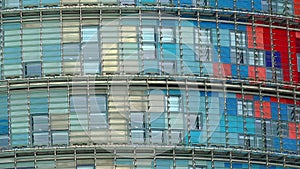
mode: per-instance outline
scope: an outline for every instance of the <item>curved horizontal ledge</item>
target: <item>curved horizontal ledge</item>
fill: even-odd
[[[14,158],[17,160],[25,156],[29,158],[42,160],[44,157],[48,160],[56,160],[61,158],[67,160],[89,156],[94,156],[91,158],[114,158],[116,155],[118,158],[137,159],[174,159],[193,160],[216,161],[238,162],[256,164],[265,164],[288,167],[300,168],[300,162],[295,160],[299,158],[299,156],[295,154],[281,153],[265,151],[249,150],[229,148],[196,147],[173,146],[141,145],[96,145],[94,146],[80,146],[58,147],[50,147],[30,148],[7,150],[0,152],[0,158]]]
[[[8,14],[24,12],[56,11],[65,10],[93,10],[97,9],[108,10],[120,10],[118,9],[125,10],[162,10],[166,12],[179,12],[177,11],[186,12],[201,12],[206,13],[212,15],[215,13],[219,13],[220,14],[224,13],[229,14],[237,14],[250,16],[255,15],[287,19],[300,19],[300,16],[290,15],[274,14],[260,11],[246,10],[238,10],[225,8],[207,7],[185,7],[163,6],[157,5],[147,6],[143,6],[127,5],[129,6],[121,5],[100,5],[96,4],[92,5],[86,5],[82,4],[84,5],[80,5],[58,6],[44,7],[20,8],[4,9],[0,10],[1,14]]]
[[[109,86],[114,85],[139,86],[143,86],[147,89],[160,88],[165,89],[191,90],[225,92],[265,95],[282,98],[286,98],[300,100],[300,86],[280,83],[263,82],[243,80],[236,80],[220,78],[185,76],[159,76],[119,75],[108,75],[104,76],[65,76],[49,78],[23,79],[16,79],[0,81],[0,92],[6,92],[9,90],[19,90],[40,88],[79,87],[86,87],[91,86],[98,88],[108,89]]]
[[[260,22],[255,23],[256,26],[267,27],[271,27],[275,29],[287,29],[296,31],[300,31],[300,17],[296,16],[277,15],[268,13],[249,11],[243,11],[227,9],[209,8],[200,7],[196,8],[179,7],[157,6],[108,6],[102,5],[88,6],[82,5],[80,6],[63,6],[51,7],[35,8],[13,9],[0,10],[2,17],[3,23],[6,17],[22,17],[22,21],[26,21],[26,18],[23,18],[23,16],[32,16],[28,19],[32,21],[33,16],[36,16],[36,20],[40,20],[40,16],[45,15],[45,16],[55,14],[59,15],[63,15],[82,14],[86,13],[91,14],[95,14],[95,19],[99,15],[106,13],[120,14],[119,16],[117,15],[112,16],[112,18],[121,17],[126,17],[130,18],[134,14],[140,15],[141,12],[161,11],[160,19],[178,19],[179,16],[182,21],[186,20],[189,21],[193,20],[196,21],[203,21],[223,23],[233,23],[243,25],[252,25],[253,23],[247,21],[256,20]],[[7,21],[8,22],[16,22],[20,21],[16,19]],[[175,15],[177,17],[168,17],[164,15]],[[148,19],[152,19],[156,16],[150,15]],[[147,15],[142,17],[146,19]],[[129,14],[127,16],[123,14]],[[268,24],[271,22],[273,24]]]

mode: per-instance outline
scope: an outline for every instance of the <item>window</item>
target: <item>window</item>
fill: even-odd
[[[41,66],[41,62],[26,62],[25,65],[25,77],[40,77],[42,73]]]
[[[282,79],[282,70],[278,68],[273,68],[275,69],[270,68],[266,68],[266,79],[269,80],[274,80],[281,81]],[[274,73],[273,75],[273,71],[274,69]]]
[[[166,43],[174,43],[175,41],[175,36],[174,29],[170,27],[171,28],[166,27],[162,27],[164,28],[161,28],[161,42]]]
[[[191,114],[189,115],[190,125],[190,130],[202,130],[202,119],[203,121],[202,116],[201,114]]]
[[[211,38],[211,31],[208,29],[199,29],[195,28],[194,30],[194,34],[195,52],[195,60],[198,61],[211,61],[211,45],[212,47]]]
[[[239,143],[239,145],[244,145],[245,148],[249,148],[253,146],[254,146],[254,141],[255,143],[254,136],[244,135],[239,135],[238,141]]]
[[[5,8],[18,8],[19,6],[19,0],[5,0]]]
[[[247,57],[246,34],[247,33],[243,32],[233,31],[235,32],[230,32],[230,36],[231,54],[231,61],[232,63],[241,64],[247,64]]]
[[[237,106],[238,114],[239,115],[244,116],[242,115],[247,116],[253,116],[253,102],[251,101],[246,100],[242,101],[243,100],[238,100]]]
[[[154,27],[144,27],[140,30],[142,31],[141,36],[142,40],[141,47],[144,59],[155,59],[156,57],[156,51],[155,40],[155,36]]]
[[[93,96],[90,96],[90,110],[89,125],[91,130],[99,129],[108,127],[107,124],[107,100],[106,95],[97,95]]]
[[[52,136],[51,134],[52,140],[52,145],[68,145],[69,142],[68,131],[52,131]]]
[[[33,145],[38,146],[44,145],[48,145],[49,132],[48,115],[44,114],[46,115],[33,115],[32,118],[32,131]]]
[[[120,4],[123,5],[134,5],[135,4],[135,0],[120,0]]]
[[[299,73],[300,71],[300,53],[298,53],[297,56],[297,68],[299,69],[297,69]]]
[[[265,57],[264,53],[265,53],[264,51],[256,50],[257,51],[250,50],[249,53],[249,58],[248,62],[250,66],[251,65],[264,66],[265,64]]]
[[[295,107],[294,105],[290,105],[289,107],[288,105],[288,111],[289,121],[298,122],[300,122],[300,107]]]
[[[176,65],[174,61],[161,61],[160,64],[160,70],[165,74],[169,74],[174,75],[172,74],[176,73]]]
[[[99,73],[100,64],[99,51],[99,43],[98,41],[99,37],[98,33],[99,31],[97,26],[83,26],[81,31],[82,35],[81,44],[83,60],[83,70],[85,74],[94,74]]]
[[[170,96],[165,98],[167,102],[166,104],[169,111],[172,112],[180,112],[181,110],[181,97],[179,96]]]
[[[145,131],[146,126],[145,125],[145,121],[144,112],[132,112],[130,115],[131,133],[131,139],[132,143],[144,143],[145,141],[146,134]]]

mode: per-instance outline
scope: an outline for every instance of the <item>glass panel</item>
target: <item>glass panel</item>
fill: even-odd
[[[49,135],[48,137],[48,132],[41,132],[37,133],[33,133],[33,144],[36,145],[48,145]]]
[[[52,131],[52,144],[55,145],[68,145],[69,139],[68,132],[66,131]]]
[[[82,30],[82,43],[93,42],[98,42],[98,27],[96,26],[83,26],[81,32]]]
[[[46,115],[35,115],[37,116],[32,116],[32,123],[33,131],[48,131],[49,126],[48,125],[48,116]]]
[[[25,63],[25,76],[28,77],[40,77],[42,73],[41,66],[41,62],[29,62]]]
[[[167,43],[171,43],[175,42],[174,33],[174,29],[170,28],[162,28],[161,31],[161,37],[162,37],[161,41]]]
[[[168,101],[169,105],[168,103],[169,111],[173,112],[177,112],[181,111],[181,100],[180,96],[169,96]]]

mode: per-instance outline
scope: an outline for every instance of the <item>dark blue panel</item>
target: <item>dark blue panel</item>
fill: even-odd
[[[254,2],[254,9],[257,10],[261,10],[261,0],[253,0]]]
[[[255,101],[259,101],[260,99],[260,97],[255,95],[254,97],[253,95],[253,100]]]
[[[271,52],[270,51],[266,51],[266,67],[272,67],[272,59]]]
[[[205,22],[200,22],[200,27],[203,28],[216,28],[216,23],[214,22],[207,22],[203,21]]]
[[[246,65],[241,65],[240,68],[240,72],[241,78],[248,78],[248,66]]]
[[[243,164],[239,163],[233,163],[232,166],[234,168],[242,168]]]
[[[277,103],[271,102],[271,107],[272,119],[274,120],[278,120],[278,109],[277,105],[278,107]]]
[[[251,0],[237,0],[236,3],[237,8],[244,9],[252,10],[251,9],[251,5],[252,7],[251,2]]]
[[[287,109],[287,105],[285,104],[280,104],[280,108],[281,120],[288,120]]]
[[[221,58],[221,62],[224,63],[230,64],[231,63],[230,54],[230,48],[228,47],[221,46],[220,48]]]
[[[237,105],[237,100],[234,98],[226,98],[227,105],[226,103],[227,113],[228,115],[232,115],[236,116],[237,114],[237,107],[236,103]]]
[[[275,149],[278,150],[280,150],[280,139],[278,138],[273,138],[272,141],[273,139],[273,144]]]
[[[218,1],[218,7],[221,8],[233,8],[233,0],[229,0],[225,1]]]
[[[226,29],[230,30],[234,29],[234,24],[222,23],[219,24],[220,29]],[[220,2],[220,1],[219,0],[219,2]],[[225,2],[225,1],[224,0],[224,2]]]
[[[230,163],[224,163],[224,167],[226,168],[230,168]]]
[[[246,26],[242,25],[238,25],[238,28],[237,29],[241,31],[244,31],[245,33],[246,29]],[[247,0],[247,1],[248,1],[249,0]]]
[[[281,60],[280,53],[278,52],[276,52],[274,53],[276,57],[275,58],[275,67],[277,68],[281,68]]]
[[[237,77],[237,69],[236,64],[232,64],[231,67],[232,77]]]
[[[267,101],[270,102],[270,97],[268,96],[263,96],[262,99],[263,101]]]
[[[282,140],[284,144],[283,145],[283,149],[293,151],[297,150],[297,145],[296,140],[292,139],[284,138]]]

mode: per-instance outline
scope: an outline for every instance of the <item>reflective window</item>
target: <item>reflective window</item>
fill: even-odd
[[[94,96],[90,96],[90,128],[91,130],[96,129],[103,128],[107,128],[107,99],[105,95],[96,95]]]
[[[69,141],[68,131],[52,131],[52,145],[68,145]]]
[[[181,101],[181,97],[179,96],[168,96],[170,97],[166,97],[167,104],[166,104],[169,111],[172,112],[177,112],[181,111],[181,103],[182,105]]]
[[[300,107],[295,107],[294,105],[290,105],[289,107],[288,105],[288,113],[289,121],[300,122]]]
[[[211,49],[212,45],[211,40],[211,31],[208,29],[196,29],[195,27],[194,32],[194,37],[195,55],[195,60],[198,61],[211,61]]]
[[[247,64],[247,57],[246,34],[247,33],[243,32],[232,31],[231,33],[230,31],[230,36],[231,54],[231,61],[232,63],[241,64]]]
[[[85,165],[81,166],[77,166],[76,169],[94,169],[95,167],[91,165]]]
[[[42,73],[41,66],[41,62],[26,62],[25,65],[25,77],[40,77]]]
[[[202,119],[203,121],[201,114],[191,114],[189,115],[190,125],[190,129],[193,130],[202,130]]]
[[[171,28],[166,27],[162,27],[164,28],[161,28],[161,42],[166,43],[174,43],[175,41],[175,34],[174,29],[170,27]]]
[[[256,50],[257,51],[249,50],[249,58],[248,62],[250,66],[251,65],[264,66],[265,64],[265,54],[264,56],[265,52],[264,51]]]
[[[7,0],[3,1],[5,2],[4,6],[6,7],[4,8],[15,8],[19,7],[19,0]]]
[[[160,70],[165,74],[171,74],[171,75],[175,73],[176,73],[176,65],[174,61],[161,61],[160,64]]]
[[[33,135],[32,133],[33,141],[33,145],[37,146],[44,145],[48,145],[49,139],[49,128],[48,115],[33,115],[32,118],[32,129]]]
[[[251,116],[253,116],[253,102],[251,101],[246,100],[242,101],[243,100],[238,100],[237,104],[238,108],[237,106],[238,115]]]

